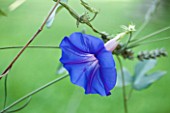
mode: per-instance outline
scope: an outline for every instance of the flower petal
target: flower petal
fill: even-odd
[[[104,68],[115,68],[115,64],[112,53],[109,51],[108,52],[105,48],[101,50],[96,56],[96,57],[99,61],[100,66]]]
[[[111,52],[110,52],[105,49],[103,41],[95,37],[88,35],[80,33],[74,33],[69,37],[65,37],[62,42],[61,41],[60,47],[62,50],[62,56],[60,60],[63,64],[63,65],[68,71],[70,75],[70,78],[72,83],[82,87],[85,89],[85,93],[88,94],[99,94],[103,96],[110,95],[110,90],[115,86],[116,80],[116,72],[115,65]]]
[[[64,66],[68,71],[70,75],[70,78],[72,83],[82,87],[84,88],[86,94],[99,94],[103,96],[107,96],[111,94],[110,91],[115,85],[116,81],[116,70],[113,68],[101,68],[98,63],[97,65],[95,62],[87,62],[89,63],[72,64],[65,64]]]
[[[81,32],[76,32],[72,34],[71,34],[69,38],[69,39],[74,46],[78,48],[82,51],[89,53],[94,54],[99,51],[103,48],[104,48],[104,42],[100,39],[90,35],[79,33]]]
[[[61,41],[60,47],[62,50],[62,58],[61,56],[60,61],[64,64],[66,64],[71,63],[69,64],[81,63],[95,60],[94,57],[94,55],[90,54],[80,50],[80,49],[72,44],[72,41],[71,43],[68,37],[65,37],[62,42]]]
[[[105,91],[105,95],[109,95],[110,94],[110,90],[113,89],[116,83],[117,74],[116,72],[115,63],[113,59],[112,53],[108,51],[105,48],[101,50],[96,56],[96,58],[97,58],[99,62],[98,63],[99,66],[98,75],[96,73],[96,75],[98,79],[94,79],[93,83],[98,83],[100,81],[101,81],[100,83],[102,83],[104,87],[103,87]],[[101,90],[97,85],[95,86],[96,85],[92,86],[95,88],[93,89],[97,89],[94,87],[98,87],[99,88],[96,88]],[[104,95],[103,93],[102,95]]]

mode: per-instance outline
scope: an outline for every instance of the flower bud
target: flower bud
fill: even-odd
[[[111,53],[114,49],[115,50],[119,43],[119,40],[127,34],[127,32],[123,32],[119,34],[114,38],[105,43],[105,46],[106,50],[110,51]]]
[[[114,38],[105,43],[105,47],[106,49],[107,50],[111,52],[114,50],[115,50],[119,43],[119,40],[122,38],[127,34],[131,32],[137,31],[135,29],[135,25],[131,24],[133,25],[130,24],[129,26],[122,26],[122,27],[124,30],[124,32],[120,33]]]

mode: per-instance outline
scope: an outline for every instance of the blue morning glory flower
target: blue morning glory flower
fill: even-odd
[[[77,32],[75,32],[68,37],[64,37],[60,45],[60,47],[62,51],[62,55],[60,60],[63,65],[68,71],[70,75],[70,78],[72,83],[77,85],[83,87],[85,91],[85,94],[99,94],[102,96],[107,96],[111,94],[109,90],[113,89],[116,83],[116,75],[117,75],[116,71],[115,64],[111,51],[108,50],[106,46],[109,44],[104,45],[104,42],[100,39],[90,35],[84,34]],[[114,48],[110,49],[113,50],[113,49]]]

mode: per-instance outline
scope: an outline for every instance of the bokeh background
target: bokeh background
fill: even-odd
[[[117,87],[112,90],[112,95],[107,97],[102,97],[98,95],[85,95],[83,89],[70,83],[69,77],[53,85],[33,96],[30,104],[24,109],[17,113],[124,113],[122,93],[122,89]],[[59,64],[59,59],[61,55],[61,51],[58,49],[27,49],[14,65],[9,75],[8,82],[8,99],[7,103],[8,105],[17,99],[37,88],[54,79],[61,76],[56,74],[56,71]],[[7,16],[0,16],[0,47],[20,45],[24,45],[36,31],[40,26],[51,8],[54,4],[53,0],[27,0],[19,7],[13,11],[9,11],[9,7],[15,0],[0,0],[0,8],[7,13]],[[136,25],[136,30],[143,23],[145,14],[152,3],[152,0],[88,0],[93,6],[100,10],[99,14],[93,22],[94,26],[102,31],[106,31],[112,34],[116,34],[122,31],[120,27],[122,25],[127,25],[132,22]],[[129,113],[170,113],[170,91],[169,87],[170,83],[169,69],[170,65],[170,57],[165,58],[159,58],[155,70],[166,70],[167,74],[163,78],[156,82],[150,87],[141,91],[134,91],[131,98],[128,102]],[[44,28],[42,32],[31,45],[53,45],[58,46],[63,37],[67,36],[76,31],[80,31],[84,28],[86,28],[86,33],[98,36],[98,34],[94,33],[85,25],[80,25],[78,29],[76,26],[76,22],[64,8],[62,11],[58,13],[54,22],[50,29]],[[159,5],[151,20],[144,30],[139,34],[138,38],[151,33],[157,30],[170,25],[170,0],[161,0]],[[12,49],[8,50],[0,50],[0,73],[4,70],[15,56],[20,49]],[[170,40],[160,41],[162,42],[153,43],[139,47],[134,50],[136,53],[141,50],[151,50],[157,48],[165,47],[170,54],[169,44]],[[80,0],[69,0],[69,4],[80,14],[84,13],[84,9],[80,4]],[[129,69],[131,73],[133,73],[133,69],[137,60],[130,61],[128,60],[123,60],[123,65]],[[4,97],[4,92],[3,88],[4,84],[4,78],[0,82],[0,109],[2,109]],[[170,36],[170,30],[153,37],[157,38],[167,37]],[[117,67],[119,70],[119,66],[117,62]],[[127,88],[129,92],[130,87]]]

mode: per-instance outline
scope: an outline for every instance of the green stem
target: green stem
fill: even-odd
[[[124,112],[127,113],[128,113],[127,102],[126,92],[125,81],[123,70],[123,68],[121,60],[118,55],[117,58],[120,65],[121,72],[122,80],[122,87],[123,85],[122,90],[124,103]]]
[[[45,46],[47,45],[37,45],[33,46],[29,46],[26,48],[30,48],[41,49],[60,49],[60,47],[56,46],[51,46],[53,45],[49,46],[51,45],[47,46],[49,45]],[[6,46],[4,47],[0,47],[0,50],[13,49],[19,49],[25,47],[23,46]]]
[[[122,51],[124,51],[127,47],[131,40],[132,36],[132,32],[131,31],[127,42],[118,52],[118,54],[122,53]]]
[[[99,31],[95,28],[94,27],[90,22],[89,22],[85,23],[85,24],[90,27],[93,31],[103,36],[105,36],[105,34]]]
[[[5,76],[4,87],[4,109],[6,107],[7,99],[7,79],[8,75]]]
[[[152,44],[154,42],[158,42],[170,39],[170,37],[165,37],[161,38],[149,41],[145,42],[142,42],[137,44],[133,44],[127,47],[128,49],[140,46],[148,44]]]
[[[8,110],[21,102],[26,99],[30,97],[31,96],[32,96],[46,88],[52,85],[57,82],[58,82],[63,79],[69,76],[67,75],[69,74],[65,75],[52,81],[48,83],[43,86],[42,86],[39,88],[31,92],[17,100],[7,107],[1,111],[0,112],[0,113],[4,113]]]
[[[131,88],[127,98],[128,101],[130,99],[134,90],[132,89],[134,88]]]
[[[136,44],[146,40],[147,39],[158,34],[167,30],[170,29],[170,26],[166,26],[168,27],[165,27],[150,34],[145,36],[144,37],[132,42],[131,44]]]
[[[127,42],[123,48],[122,49],[123,51],[126,47],[127,49],[127,47],[131,40],[132,36],[132,32],[128,33],[130,34]]]
[[[79,22],[83,24],[85,24],[91,28],[94,32],[105,37],[107,37],[106,35],[95,28],[90,22],[90,20],[87,22],[85,22],[81,20],[81,16],[79,16],[79,14],[75,11],[67,4],[63,3],[65,2],[60,2],[60,3],[72,16]],[[105,39],[107,38],[103,38]]]
[[[132,32],[130,32],[130,35],[127,42],[125,47],[127,47],[130,42],[132,38]]]
[[[26,103],[20,107],[16,109],[7,111],[7,113],[12,113],[17,112],[23,109],[28,106],[31,101],[32,97],[29,97]]]
[[[96,17],[98,13],[98,12],[94,14],[93,18],[90,19],[89,22],[92,22]]]

